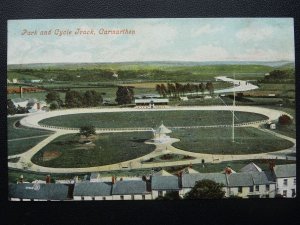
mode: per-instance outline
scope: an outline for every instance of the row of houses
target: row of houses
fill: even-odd
[[[223,184],[223,188],[226,198],[232,197],[253,198],[274,198],[278,193],[284,197],[296,197],[296,164],[279,165],[275,166],[273,171],[262,171],[255,163],[250,163],[239,171],[238,173],[228,168],[222,173],[201,173],[188,167],[181,171],[178,176],[174,175],[162,170],[147,177],[122,178],[118,180],[113,177],[102,177],[97,173],[91,174],[90,178],[80,182],[76,181],[69,183],[58,182],[56,183],[40,183],[42,182],[27,183],[9,184],[9,199],[13,201],[51,201],[74,200],[78,201],[87,200],[150,200],[155,199],[160,196],[164,196],[169,192],[175,192],[182,197],[194,187],[197,181],[207,179]]]

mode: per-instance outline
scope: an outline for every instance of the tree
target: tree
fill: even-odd
[[[95,135],[96,133],[95,127],[93,126],[83,126],[81,127],[80,128],[80,133],[79,131],[80,135],[82,135],[86,137],[86,138],[92,135]]]
[[[60,98],[60,96],[58,92],[54,91],[50,91],[46,96],[46,99],[45,99],[47,103],[47,104],[51,104],[53,102],[57,102],[58,106],[60,107],[63,103],[63,102]]]
[[[50,103],[50,108],[49,106],[50,110],[55,110],[59,108],[59,105],[57,101],[54,101]]]
[[[201,83],[199,85],[199,89],[201,92],[203,96],[205,90],[204,85],[205,84]]]
[[[214,94],[214,87],[212,83],[213,82],[207,82],[206,84],[206,88],[209,92],[211,96]]]
[[[69,91],[66,93],[65,100],[66,107],[70,108],[81,107],[82,107],[83,103],[82,105],[82,97],[81,93],[80,93],[77,91]]]
[[[217,183],[211,180],[203,179],[205,180],[198,181],[192,189],[191,191],[185,194],[184,199],[219,199],[224,198],[225,194],[225,193],[222,189],[223,185],[219,183]]]
[[[281,115],[278,120],[279,124],[282,125],[290,125],[292,123],[292,119],[287,115],[283,114],[285,115]]]
[[[14,104],[11,99],[8,99],[7,102],[7,114],[12,115],[16,114],[17,113],[17,109],[15,105]]]
[[[103,99],[100,93],[99,93],[94,90],[88,90],[90,91],[86,91],[83,96],[82,101],[83,101],[83,105],[87,107],[92,107],[97,106],[101,104],[102,104],[103,100]]]
[[[119,86],[116,93],[116,101],[119,105],[126,104],[131,104],[134,97],[134,93],[133,88],[135,87],[125,86]]]
[[[156,200],[181,200],[182,198],[180,197],[178,192],[174,191],[170,192],[168,192],[164,195],[166,196],[160,196],[155,199]]]

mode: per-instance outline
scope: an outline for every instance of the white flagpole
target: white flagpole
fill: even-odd
[[[235,110],[234,112],[235,108],[235,72],[234,74],[234,78],[233,87],[234,85],[233,92],[233,104],[232,119],[232,142],[234,142],[235,136],[234,130],[234,126],[235,122],[234,124]]]

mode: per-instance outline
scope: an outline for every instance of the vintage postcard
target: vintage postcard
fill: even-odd
[[[70,201],[115,200],[170,200],[248,198],[294,198],[296,194],[296,144],[294,23],[292,18],[197,18],[173,19],[64,19],[8,20],[7,77],[8,171],[9,201]]]

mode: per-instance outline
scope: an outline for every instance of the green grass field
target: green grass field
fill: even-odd
[[[58,138],[46,146],[33,157],[32,160],[36,164],[49,167],[59,167],[63,168],[72,167],[85,167],[107,165],[137,158],[149,153],[155,149],[155,145],[149,145],[144,143],[145,140],[151,139],[153,133],[149,132],[131,132],[129,133],[118,133],[102,134],[98,136],[99,138],[94,141],[95,146],[90,147],[87,145],[79,143],[79,136],[75,134],[71,135],[65,135]],[[44,161],[41,159],[43,152],[50,150],[56,150],[62,153],[60,157],[48,161]]]
[[[235,141],[236,142],[232,143],[232,128],[213,128],[191,129],[179,129],[174,131],[171,135],[172,137],[180,139],[180,141],[173,144],[174,147],[184,150],[192,152],[202,153],[219,154],[250,154],[257,153],[270,152],[285,149],[293,146],[293,143],[275,136],[259,130],[255,128],[246,127],[240,128],[235,128]]]
[[[50,118],[40,121],[40,124],[68,127],[80,127],[84,125],[92,125],[99,128],[144,127],[151,127],[155,128],[159,126],[163,120],[164,125],[171,127],[176,126],[218,125],[223,124],[232,124],[232,115],[230,111],[200,111],[192,110],[190,111],[154,111],[132,112],[96,113],[66,115]],[[236,123],[255,121],[267,119],[267,117],[259,114],[243,112],[235,112],[236,118]]]
[[[23,140],[19,140],[9,141],[7,143],[7,147],[8,155],[13,155],[22,153],[27,151],[36,145],[47,137],[38,137],[36,138],[32,138]]]
[[[26,128],[25,127],[15,128],[14,125],[17,121],[21,120],[24,117],[8,117],[7,120],[7,136],[8,140],[13,139],[20,138],[24,138],[28,137],[44,135],[51,134],[51,132],[44,130],[40,129]]]

